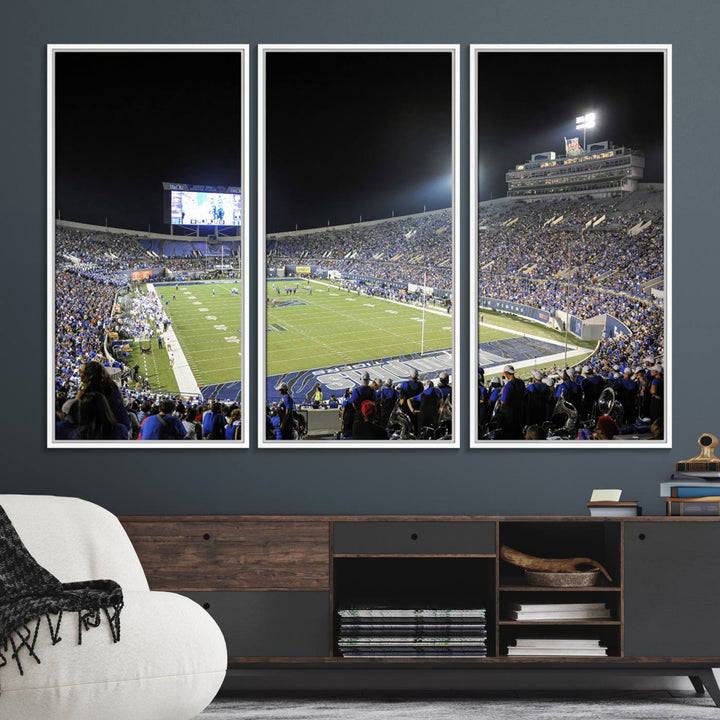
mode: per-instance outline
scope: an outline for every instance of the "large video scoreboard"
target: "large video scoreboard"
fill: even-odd
[[[163,183],[167,195],[166,210],[166,222],[173,225],[194,226],[242,226],[242,196],[240,187],[223,187],[188,185],[176,183]]]

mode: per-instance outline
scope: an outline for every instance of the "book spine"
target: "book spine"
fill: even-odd
[[[518,612],[512,611],[507,614],[508,619],[522,621],[570,620],[599,619],[610,619],[611,615],[609,610],[602,612],[595,612],[591,611],[583,612]]]
[[[600,602],[596,603],[567,603],[545,604],[540,603],[536,604],[525,604],[519,603],[515,604],[511,604],[506,608],[510,611],[519,612],[533,612],[537,613],[544,612],[565,612],[596,611],[605,612],[608,604]]]
[[[600,639],[582,639],[570,638],[562,639],[558,638],[546,639],[540,638],[534,639],[530,638],[526,639],[517,638],[514,645],[508,645],[510,647],[530,649],[547,648],[570,649],[596,649],[600,648]]]
[[[668,510],[667,514],[670,516],[720,516],[720,501],[685,501],[675,502],[669,499],[667,502]]]
[[[675,480],[668,482],[660,483],[660,497],[677,497],[680,488],[705,488],[704,495],[720,494],[720,481],[711,480],[698,477],[689,476],[681,479],[676,478]]]
[[[712,494],[716,494],[718,489],[717,487],[707,486],[701,486],[699,485],[691,487],[687,486],[683,487],[673,487],[671,497],[686,498],[702,498]]]

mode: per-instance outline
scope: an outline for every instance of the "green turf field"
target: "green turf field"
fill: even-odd
[[[164,301],[168,301],[166,309],[176,335],[196,380],[200,386],[241,380],[242,318],[242,284],[202,283],[186,285],[180,284],[176,291],[174,285],[156,286],[156,291],[164,296]],[[240,293],[236,296],[230,292],[236,286]],[[167,351],[162,350],[165,354],[165,367],[168,367]],[[157,351],[157,343],[153,343],[153,351]],[[211,295],[214,288],[215,296]]]
[[[296,301],[303,304],[283,306],[267,305],[267,374],[271,375],[370,360],[421,351],[422,309],[367,296],[363,296],[317,282],[286,280],[281,279],[267,282],[267,300],[276,302]],[[443,312],[439,313],[427,311],[425,315],[424,351],[449,349],[452,344],[452,316]],[[300,285],[296,294],[285,296],[284,286],[294,287],[296,283]],[[280,288],[281,294],[272,289],[273,281]],[[311,285],[313,290],[311,296],[308,289]]]
[[[139,344],[134,347],[127,362],[128,366],[132,368],[137,363],[140,367],[141,375],[148,378],[150,386],[153,390],[174,394],[178,392],[178,386],[173,372],[169,365],[167,350],[158,348],[157,341],[153,340],[150,344],[151,352],[147,354],[140,351]]]
[[[323,283],[279,279],[267,282],[267,325],[267,376],[401,355],[421,351],[422,308],[390,302],[379,298],[358,295]],[[168,302],[167,311],[178,339],[197,381],[200,386],[241,380],[241,358],[242,296],[231,295],[232,284],[201,283],[189,285],[155,287]],[[129,364],[140,363],[142,375],[147,375],[153,388],[176,393],[177,386],[165,348],[160,349],[153,340],[151,354],[142,355],[136,349]],[[424,351],[449,349],[452,344],[452,315],[427,311],[425,316]],[[493,311],[482,310],[484,322],[511,330],[545,337],[562,342],[565,336],[538,324]],[[480,325],[477,337],[480,343],[511,337],[513,333]],[[300,286],[296,294],[286,295],[283,286],[294,287],[296,283]],[[592,348],[594,343],[582,343],[571,338],[571,343]],[[280,289],[280,294],[271,288],[273,281]],[[298,303],[282,306],[278,304],[288,301]]]

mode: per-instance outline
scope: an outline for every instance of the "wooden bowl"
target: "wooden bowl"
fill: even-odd
[[[599,569],[594,569],[586,571],[568,572],[555,572],[526,570],[524,571],[526,583],[533,586],[552,587],[586,587],[593,586],[597,583],[600,573]]]

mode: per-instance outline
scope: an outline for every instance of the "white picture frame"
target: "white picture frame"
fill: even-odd
[[[668,44],[568,44],[553,45],[532,44],[470,44],[470,83],[470,266],[469,270],[470,292],[470,380],[469,384],[470,410],[469,443],[471,449],[514,448],[571,448],[582,449],[602,447],[624,449],[669,449],[672,445],[672,332],[671,316],[672,288],[671,242],[672,233],[672,46]],[[525,440],[480,439],[478,429],[479,356],[478,351],[479,317],[480,319],[478,279],[479,265],[478,250],[480,179],[478,109],[483,100],[479,85],[482,75],[480,64],[483,53],[526,53],[530,64],[530,53],[661,53],[663,58],[664,110],[664,290],[664,418],[664,435],[662,439],[621,439],[585,441],[567,439]],[[558,78],[550,76],[547,80],[548,92],[552,97],[553,82]],[[502,68],[495,65],[488,72],[503,72]],[[527,159],[523,157],[516,157],[513,163],[523,163]],[[624,138],[606,138],[623,144]],[[495,373],[505,364],[501,363],[491,370]],[[578,107],[578,112],[588,112],[589,108]],[[535,148],[539,152],[548,148]],[[513,169],[509,164],[506,170]]]
[[[460,46],[455,45],[336,45],[260,44],[258,48],[258,305],[258,335],[257,339],[258,377],[258,446],[263,449],[274,448],[294,449],[343,448],[460,448],[460,408],[463,385],[459,374],[460,343],[459,320],[459,299],[460,295],[458,266],[460,251],[459,204],[460,170],[459,139],[460,120],[459,115],[460,92],[459,65]],[[266,179],[267,175],[266,160],[266,60],[270,53],[373,53],[377,52],[420,53],[450,53],[452,60],[452,232],[453,254],[452,321],[452,422],[453,434],[450,440],[401,439],[372,441],[344,439],[271,440],[266,438],[267,376],[267,354],[266,231]]]
[[[250,446],[250,424],[247,420],[251,401],[249,391],[249,321],[250,317],[249,302],[250,297],[249,278],[249,226],[247,210],[250,204],[249,141],[250,75],[249,44],[50,44],[47,47],[47,243],[47,344],[48,358],[47,447],[52,449],[105,448],[121,449],[140,448],[144,450],[161,448],[186,449],[212,448],[217,449],[245,449]],[[242,126],[237,131],[242,134],[241,146],[242,164],[241,170],[244,212],[241,234],[242,285],[241,348],[238,369],[241,384],[242,428],[242,439],[230,442],[217,440],[194,442],[158,440],[139,442],[116,440],[55,440],[55,344],[56,340],[55,305],[55,221],[57,216],[55,202],[56,145],[55,137],[56,79],[56,57],[62,53],[238,53],[241,64],[241,86]],[[159,181],[172,178],[158,178]]]

